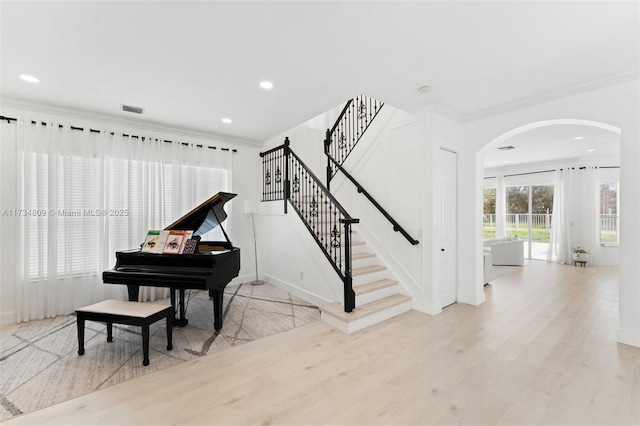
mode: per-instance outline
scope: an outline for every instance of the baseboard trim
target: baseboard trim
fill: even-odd
[[[290,293],[297,297],[301,298],[307,302],[315,305],[320,307],[324,305],[333,302],[329,300],[308,291],[300,288],[294,285],[278,279],[270,275],[265,274],[265,281],[274,286]]]
[[[253,275],[244,275],[233,278],[229,284],[226,286],[235,286],[246,283],[249,283],[256,280],[256,276],[255,274]],[[264,279],[263,277],[259,277],[259,279]]]
[[[0,313],[0,325],[10,324],[14,324],[15,322],[15,312],[2,312],[4,313]]]
[[[412,297],[412,309],[429,315],[436,315],[442,312],[442,308],[435,305],[431,303],[429,303],[416,299],[416,297]]]
[[[478,306],[486,301],[485,295],[483,290],[479,294],[473,295],[458,294],[457,297],[457,302],[459,303],[463,303],[468,304],[474,306]]]
[[[637,328],[635,329],[620,328],[618,331],[617,342],[636,347],[640,347],[640,329]]]

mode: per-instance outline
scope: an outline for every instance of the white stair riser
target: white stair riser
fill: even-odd
[[[352,253],[357,254],[355,253],[359,253],[370,252],[370,251],[366,244],[352,244]]]
[[[377,257],[375,256],[370,256],[372,257],[368,257],[360,259],[354,259],[352,263],[352,268],[358,268],[366,266],[376,265],[377,263]]]
[[[353,277],[352,283],[354,287],[375,281],[380,280],[387,278],[387,270],[378,271]]]
[[[377,290],[366,293],[360,295],[356,295],[356,307],[382,299],[386,297],[394,295],[398,293],[399,289],[399,284],[395,284],[397,285],[390,286]]]
[[[344,332],[350,334],[388,319],[408,311],[411,309],[411,301],[409,301],[399,304],[360,319],[346,323],[331,315],[323,312],[321,314],[321,319],[326,322]]]

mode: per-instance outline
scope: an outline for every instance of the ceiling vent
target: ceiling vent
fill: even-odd
[[[502,146],[504,147],[499,147],[498,150],[502,151],[506,151],[515,149],[515,147],[513,146]]]
[[[121,104],[122,110],[122,111],[127,112],[138,114],[142,114],[144,113],[144,109],[142,108],[123,104],[122,106]]]

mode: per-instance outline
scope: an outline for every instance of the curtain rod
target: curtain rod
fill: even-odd
[[[551,170],[545,170],[541,171],[529,172],[514,174],[505,175],[502,177],[510,177],[528,175],[535,174],[553,172],[557,170],[553,169]],[[621,167],[619,166],[596,166],[597,168],[606,169],[618,169]],[[484,177],[484,179],[493,179],[498,177],[496,176],[487,176],[489,177]],[[586,169],[586,166],[581,166],[576,169],[582,170]],[[572,169],[570,170],[575,170],[576,168],[572,167],[568,167],[567,170]],[[566,168],[561,168],[558,170],[563,170]]]
[[[0,116],[0,121],[7,121],[7,123],[11,123],[12,120],[17,122],[17,118],[8,117]],[[124,137],[130,137],[136,139],[141,139],[143,142],[146,138],[144,136],[130,135],[122,133]],[[70,130],[84,131],[84,127],[78,127],[70,125]],[[219,148],[223,151],[237,153],[237,149],[223,148]],[[89,128],[90,133],[100,133],[103,131]],[[191,145],[189,143],[175,141],[185,146]],[[210,149],[217,149],[217,146],[206,146]],[[43,121],[39,124],[45,126],[49,123]],[[203,144],[195,144],[196,147],[203,148]],[[163,140],[166,143],[174,143],[174,141],[168,140]],[[37,122],[32,120],[30,124],[37,124]],[[58,124],[59,129],[65,126]],[[110,132],[111,136],[115,134],[114,132]],[[157,140],[161,140],[163,139],[155,139]]]
[[[524,175],[538,174],[543,173],[553,172],[556,170],[544,170],[542,171],[528,172],[516,174],[503,175],[503,177],[521,176]],[[492,176],[488,177],[483,178],[485,179],[488,179],[497,178],[497,176]]]

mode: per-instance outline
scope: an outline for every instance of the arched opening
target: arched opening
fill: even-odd
[[[563,263],[571,263],[571,249],[580,246],[591,252],[591,263],[599,264],[618,265],[620,162],[620,128],[609,124],[590,120],[554,119],[530,123],[512,129],[496,137],[477,152],[477,165],[483,165],[483,207],[482,233],[484,242],[502,239],[523,239],[524,243],[514,249],[523,251],[520,262],[516,257],[505,259],[490,259],[493,265],[518,264],[532,260],[551,260]],[[554,219],[556,236],[554,240]]]

